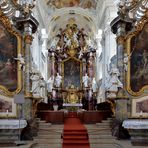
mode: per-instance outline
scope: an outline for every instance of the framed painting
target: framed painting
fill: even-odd
[[[139,25],[141,26],[136,28],[138,29],[136,31],[129,34],[127,38],[127,54],[131,56],[128,57],[130,57],[128,63],[127,82],[127,89],[130,94],[137,96],[141,95],[144,91],[144,90],[148,89],[148,51],[148,22],[142,21],[144,22]]]
[[[15,103],[14,102],[14,98],[1,95],[0,96],[0,117],[10,118],[11,117],[16,117],[16,108],[17,108]]]
[[[4,16],[0,16],[0,90],[5,94],[9,96],[11,96],[17,93],[21,90],[21,70],[19,66],[19,61],[17,61],[13,58],[16,58],[19,53],[20,55],[21,51],[21,37],[19,33],[13,28],[8,19]]]
[[[69,58],[63,61],[62,66],[63,83],[63,88],[68,88],[73,85],[76,88],[80,88],[82,85],[82,75],[81,77],[82,71],[82,65],[81,61],[73,57],[71,58]]]
[[[132,99],[132,117],[139,118],[148,118],[148,96],[146,96],[136,99]]]

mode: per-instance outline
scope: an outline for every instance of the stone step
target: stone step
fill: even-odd
[[[52,134],[54,135],[44,134],[38,135],[40,134],[38,134],[37,138],[42,139],[61,139],[61,135],[57,134],[58,135]]]
[[[38,127],[39,129],[42,128],[47,128],[47,129],[51,127],[51,123],[40,123]]]
[[[62,144],[37,144],[31,147],[32,148],[62,148]]]
[[[103,120],[100,122],[105,123],[112,123],[112,120],[108,119],[110,120]]]
[[[106,126],[110,127],[111,123],[109,122],[103,122],[101,123],[96,123],[96,126],[100,126],[98,127],[102,126],[100,127]]]
[[[39,124],[46,123],[46,121],[44,120],[40,120],[36,122]]]
[[[114,143],[115,142],[115,138],[109,139],[107,139],[103,138],[105,139],[101,139],[95,138],[97,139],[89,139],[90,144],[101,144]]]
[[[88,128],[87,131],[97,131],[95,132],[104,131],[111,131],[111,128],[107,127],[109,128],[103,128],[105,127],[101,128],[91,128],[93,129]]]
[[[113,143],[109,143],[107,144],[90,144],[90,147],[93,148],[123,148],[116,145]]]
[[[97,138],[102,139],[113,139],[115,138],[111,135],[104,135],[100,134],[102,135],[89,135],[89,139],[99,139]]]
[[[43,129],[39,129],[38,133],[40,133],[51,134],[52,136],[53,132],[55,135],[56,133],[59,134],[63,132],[63,130],[60,130],[56,129],[58,130],[53,129],[55,130],[52,129],[48,130],[50,129],[41,128]]]
[[[35,139],[34,137],[34,141],[40,144],[61,144],[63,140],[61,139],[40,139],[36,137]]]

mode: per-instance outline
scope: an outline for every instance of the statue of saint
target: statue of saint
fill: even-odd
[[[54,81],[54,76],[52,76],[48,79],[47,84],[47,90],[48,92],[52,92]]]
[[[93,92],[97,92],[97,87],[98,89],[97,84],[95,78],[95,76],[92,81],[92,90]]]
[[[118,88],[123,88],[123,84],[121,82],[118,77],[119,77],[119,73],[120,74],[118,69],[114,67],[111,72],[110,75],[109,81],[108,81],[106,89],[107,89],[107,98],[115,98],[118,91]]]
[[[85,76],[83,76],[82,80],[84,87],[88,87],[89,85],[89,77],[86,72]]]
[[[62,82],[62,76],[58,75],[60,74],[58,72],[57,75],[55,78],[55,85],[56,87],[60,87]]]
[[[39,85],[40,81],[40,77],[38,73],[33,73],[30,78],[32,81],[32,87],[31,91],[34,97],[39,97],[40,95],[40,83]]]

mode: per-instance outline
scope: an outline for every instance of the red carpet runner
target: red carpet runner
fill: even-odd
[[[68,118],[65,119],[64,129],[63,136],[63,148],[90,148],[89,143],[87,131],[86,129],[81,122],[79,118],[77,118],[77,117],[74,113],[70,113],[68,117]]]

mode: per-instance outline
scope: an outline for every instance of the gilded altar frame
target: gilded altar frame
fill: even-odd
[[[62,86],[64,89],[64,63],[70,60],[72,60],[76,61],[80,63],[80,88],[82,88],[82,61],[74,57],[70,57],[62,61],[62,78],[63,76],[62,82]]]
[[[4,17],[0,11],[0,22],[4,28],[5,28],[8,33],[16,37],[16,45],[17,43],[16,48],[17,46],[16,53],[17,51],[16,55],[21,54],[22,43],[21,45],[22,39],[21,34],[15,30],[15,29],[12,25],[9,19],[5,16]],[[22,72],[20,65],[20,63],[21,62],[17,61],[17,66],[16,64],[17,69],[16,72],[17,78],[16,82],[17,80],[16,89],[13,91],[9,91],[8,88],[4,87],[6,86],[0,85],[0,91],[2,91],[2,93],[6,96],[13,96],[21,91],[22,87],[22,74],[21,70]]]
[[[144,27],[148,22],[148,21],[145,17],[136,27],[134,32],[129,33],[126,37],[126,48],[128,57],[129,57],[128,61],[127,65],[128,63],[128,68],[126,77],[127,81],[127,90],[130,94],[134,96],[138,96],[142,94],[145,91],[143,90],[147,90],[148,88],[148,84],[144,85],[137,91],[133,91],[131,85],[131,71],[132,67],[131,62],[131,57],[130,57],[132,54],[134,49],[132,49],[132,39],[139,36],[142,31]],[[148,39],[148,36],[147,37]]]

